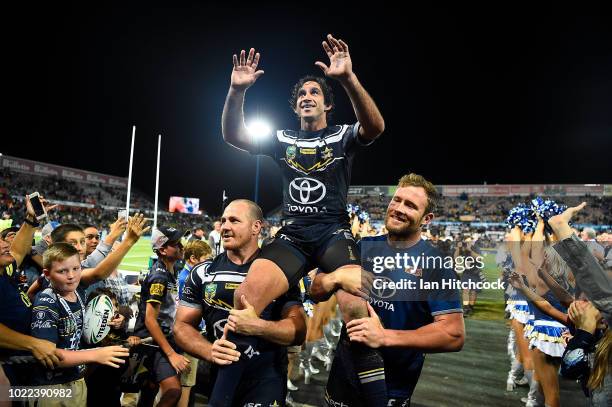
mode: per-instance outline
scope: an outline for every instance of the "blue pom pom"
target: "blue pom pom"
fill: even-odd
[[[537,219],[534,211],[532,206],[528,206],[522,203],[513,208],[510,210],[509,215],[506,220],[507,223],[510,228],[514,228],[515,226],[519,226],[523,232],[530,233],[534,231],[537,223]]]

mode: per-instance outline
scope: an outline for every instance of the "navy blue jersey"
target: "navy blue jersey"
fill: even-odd
[[[163,262],[157,260],[147,275],[141,285],[141,293],[139,305],[139,311],[134,330],[134,335],[144,338],[151,335],[145,325],[146,307],[146,303],[156,303],[160,304],[159,316],[157,320],[164,335],[171,334],[176,312],[176,303],[178,296],[178,289],[175,275],[169,272]]]
[[[318,131],[310,131],[278,130],[275,135],[260,143],[252,153],[268,155],[273,158],[281,168],[283,183],[283,218],[306,224],[317,223],[340,223],[349,221],[346,209],[348,190],[353,159],[358,148],[368,144],[358,136],[359,123],[352,125],[334,125]]]
[[[66,300],[56,294],[50,286],[36,295],[32,311],[31,326],[31,336],[55,343],[57,348],[77,351],[79,347],[83,326],[84,305],[85,295],[84,287],[80,284],[75,293],[78,298],[74,301]],[[63,384],[76,380],[82,377],[85,369],[84,365],[66,368],[46,369],[42,366],[37,364],[34,368],[37,372],[32,374],[37,385]]]
[[[231,262],[224,251],[214,259],[203,262],[193,268],[185,283],[181,299],[181,305],[202,310],[203,319],[206,325],[206,335],[209,343],[221,338],[231,309],[233,310],[234,292],[246,277],[249,268],[252,262],[240,265]],[[301,304],[299,288],[297,286],[292,288],[285,294],[268,305],[261,313],[260,318],[267,320],[276,321],[282,319],[282,313],[288,307]],[[257,348],[262,354],[259,360],[271,362],[281,368],[286,370],[286,347],[261,340]],[[251,370],[257,372],[258,368],[254,365],[247,368],[247,373]]]
[[[17,265],[15,261],[4,267],[2,274],[0,276],[0,323],[15,331],[28,335],[30,331],[31,309],[32,305],[27,295],[21,288],[20,283],[21,279],[17,269]],[[20,352],[6,349],[0,349],[0,355],[18,354]]]
[[[448,266],[448,262],[440,263],[431,259],[439,258],[445,260],[445,256],[425,240],[421,240],[410,248],[398,250],[387,244],[387,235],[372,237],[366,237],[359,242],[364,268],[374,272],[375,279],[390,282],[411,281],[419,288],[419,280],[434,282],[453,281],[457,278],[453,268]],[[376,285],[371,292],[370,301],[385,328],[396,330],[414,330],[433,322],[436,315],[463,312],[459,292],[453,288],[436,290],[405,289],[400,294],[400,290],[376,289]],[[424,360],[424,355],[422,351],[403,348],[380,348],[384,360],[387,386],[390,397],[409,397],[417,383]],[[393,267],[373,270],[375,262],[379,265],[381,258],[396,258],[398,253],[404,254],[422,263],[413,262],[407,267]]]

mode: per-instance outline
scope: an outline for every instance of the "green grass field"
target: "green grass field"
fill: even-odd
[[[470,318],[481,320],[503,320],[505,306],[504,301],[503,290],[483,290],[478,296],[473,316]],[[149,257],[153,254],[151,247],[149,238],[141,238],[125,257],[119,268],[122,270],[133,271],[139,271],[148,268]],[[488,281],[492,282],[497,280],[499,276],[499,271],[495,263],[495,256],[492,254],[485,254],[485,275]]]
[[[151,247],[151,243],[150,238],[146,237],[142,237],[136,244],[128,253],[124,258],[122,262],[119,267],[120,270],[135,271],[139,271],[143,269],[148,269],[148,264],[149,258],[153,253]]]
[[[484,288],[477,298],[474,313],[470,318],[481,320],[503,320],[504,316],[504,310],[505,306],[504,299],[504,293],[502,290],[494,289],[484,290]],[[495,254],[485,254],[485,267],[484,271],[487,281],[493,282],[500,278],[500,272],[495,262]]]

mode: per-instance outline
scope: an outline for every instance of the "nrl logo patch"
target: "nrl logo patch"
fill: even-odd
[[[205,290],[205,299],[208,303],[209,302],[215,297],[216,293],[216,284],[207,284]]]
[[[288,146],[286,150],[286,156],[287,160],[293,160],[296,156],[296,147],[292,145],[293,146]]]

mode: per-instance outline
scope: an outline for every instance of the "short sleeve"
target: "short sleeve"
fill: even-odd
[[[460,293],[457,289],[453,288],[451,285],[457,278],[453,269],[448,267],[430,269],[428,273],[428,280],[438,282],[440,288],[429,290],[427,297],[427,302],[432,316],[442,315],[443,314],[463,312]]]
[[[345,133],[342,141],[344,149],[348,153],[356,151],[361,148],[366,147],[371,145],[375,140],[364,140],[359,134],[360,124],[361,123],[357,122],[352,125],[348,125],[348,128]]]
[[[149,288],[149,297],[145,302],[152,302],[163,303],[168,289],[168,278],[162,275],[158,275],[153,278],[150,283]]]
[[[36,298],[32,312],[31,327],[31,336],[41,339],[44,339],[54,343],[58,343],[58,327],[59,315],[56,298],[52,295],[42,291]]]
[[[202,293],[204,276],[206,271],[210,265],[209,261],[192,269],[185,281],[184,286],[180,300],[180,305],[192,308],[202,309],[202,305],[201,301],[203,297]]]

